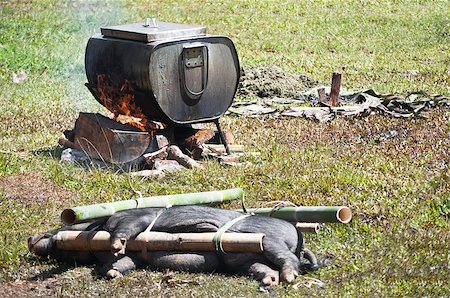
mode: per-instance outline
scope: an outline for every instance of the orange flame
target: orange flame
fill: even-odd
[[[113,113],[113,119],[122,123],[132,125],[144,131],[150,132],[154,134],[156,130],[167,128],[166,124],[155,121],[149,120],[135,101],[135,96],[133,84],[130,81],[126,80],[118,90],[114,88],[104,74],[102,74],[97,76],[97,90],[100,100],[107,109]]]

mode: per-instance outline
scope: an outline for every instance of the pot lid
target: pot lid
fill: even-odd
[[[179,24],[175,23],[157,22],[155,18],[147,18],[146,22],[144,23],[131,24],[114,26],[102,27],[101,32],[104,36],[146,42],[150,42],[155,40],[197,36],[206,34],[206,27],[202,26],[194,25]]]

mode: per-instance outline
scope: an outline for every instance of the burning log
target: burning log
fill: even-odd
[[[176,205],[208,204],[217,203],[238,199],[242,199],[244,194],[242,188],[236,188],[218,191],[178,194],[143,198],[106,203],[89,205],[70,208],[63,210],[61,217],[62,222],[67,225],[70,225],[92,219],[107,217],[119,211],[137,208],[158,207],[164,207]]]
[[[132,251],[140,251],[144,250],[153,251],[216,251],[214,237],[217,233],[181,233],[175,234],[150,231],[152,232],[142,232],[134,239],[127,242],[127,250]],[[110,233],[103,231],[98,231],[93,233],[90,231],[60,231],[54,237],[58,249],[72,251],[109,251],[111,247],[110,237]],[[263,252],[263,247],[262,240],[265,234],[259,233],[224,233],[221,238],[221,242],[224,252],[233,253],[245,252],[250,253],[259,253]],[[35,243],[35,249],[38,249],[38,243]]]

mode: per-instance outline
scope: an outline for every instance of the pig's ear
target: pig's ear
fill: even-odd
[[[115,238],[117,239],[113,239],[111,243],[111,251],[114,256],[117,257],[120,255],[125,255],[126,244],[127,242],[126,238]]]

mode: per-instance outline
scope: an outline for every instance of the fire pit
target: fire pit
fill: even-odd
[[[142,24],[135,24],[105,27],[101,28],[101,33],[90,38],[87,45],[85,57],[85,65],[88,82],[86,85],[97,100],[116,116],[121,115],[131,116],[133,125],[147,131],[152,131],[160,127],[155,122],[161,122],[165,127],[204,122],[215,122],[220,131],[218,119],[227,111],[233,100],[239,80],[239,62],[233,42],[225,36],[206,35],[206,27],[190,25],[158,22],[154,19]]]
[[[115,164],[128,163],[144,156],[149,162],[148,153],[173,145],[180,145],[194,158],[200,156],[203,149],[198,147],[216,136],[224,146],[229,156],[230,150],[225,135],[220,128],[219,119],[230,107],[237,89],[240,71],[239,62],[233,42],[226,36],[206,35],[206,27],[200,26],[158,22],[154,18],[150,18],[143,24],[135,24],[105,27],[101,28],[101,34],[94,35],[88,41],[85,54],[85,66],[88,83],[86,85],[96,100],[113,113],[112,120],[97,114],[80,113],[74,130],[64,133],[67,139],[59,142],[64,146],[80,150],[91,158]],[[217,135],[212,131],[200,131],[191,127],[193,123],[215,122],[217,129]],[[166,156],[176,155],[179,162],[185,159],[180,151],[172,148]],[[159,153],[157,156],[151,155],[153,165],[155,158],[161,158]],[[192,168],[193,162],[184,162]],[[127,128],[128,123],[137,128]],[[161,142],[161,137],[168,139]],[[126,125],[119,125],[116,121]]]

